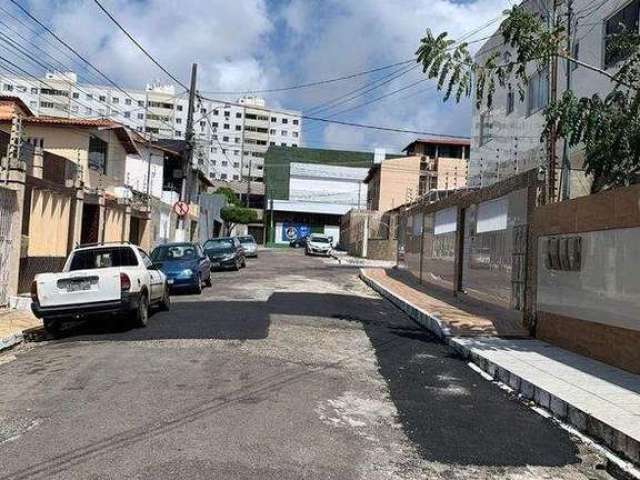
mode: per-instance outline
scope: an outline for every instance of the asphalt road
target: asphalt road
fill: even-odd
[[[131,479],[483,479],[606,479],[601,458],[551,422],[538,415],[471,370],[462,360],[451,356],[446,348],[360,282],[355,269],[329,264],[324,259],[306,257],[299,251],[265,251],[240,272],[215,272],[214,285],[199,295],[174,295],[172,312],[153,314],[147,328],[116,332],[98,324],[82,324],[69,329],[63,339],[27,344],[0,357],[0,480],[33,478],[96,479],[126,478]]]

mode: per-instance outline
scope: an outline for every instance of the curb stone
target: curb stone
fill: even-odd
[[[409,316],[417,323],[437,336],[456,354],[464,359],[472,362],[494,379],[508,386],[526,400],[532,401],[539,406],[550,412],[553,417],[569,424],[579,431],[603,444],[617,454],[637,465],[640,465],[640,441],[632,438],[602,422],[596,418],[531,383],[506,369],[495,364],[461,342],[451,332],[449,328],[438,316],[424,311],[385,288],[378,282],[368,277],[364,271],[360,268],[359,276],[362,281],[382,296],[390,301]]]

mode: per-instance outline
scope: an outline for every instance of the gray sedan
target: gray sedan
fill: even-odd
[[[257,258],[258,256],[257,245],[256,241],[252,235],[242,236],[238,237],[242,247],[244,249],[246,257],[252,257]]]

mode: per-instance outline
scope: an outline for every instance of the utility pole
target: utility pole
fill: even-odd
[[[196,94],[197,64],[192,64],[191,78],[185,135],[185,147],[182,151],[183,162],[183,173],[181,193],[181,201],[185,202],[189,205],[191,198],[191,180],[193,165],[192,166],[193,143],[193,117]],[[185,230],[185,220],[183,216],[179,222],[179,229]]]
[[[555,124],[551,128],[549,139],[548,148],[547,197],[545,202],[549,203],[555,201],[556,172],[557,164],[556,151],[557,153],[557,128]],[[556,53],[551,60],[549,75],[550,75],[550,88],[549,103],[553,103],[557,100],[558,78],[558,55]],[[557,21],[559,2],[561,0],[553,0],[553,9],[551,17],[551,28],[555,28]]]
[[[570,156],[570,150],[569,139],[565,136],[564,140],[562,164],[561,185],[561,200],[568,200],[570,197],[570,177],[571,173]],[[567,0],[567,15],[566,42],[567,56],[573,56],[572,28],[573,16],[573,0]],[[566,63],[566,92],[572,91],[571,90],[573,64],[567,58]]]
[[[247,190],[246,203],[246,207],[249,208],[250,204],[251,186],[252,166],[252,158],[250,155],[249,162],[248,175]]]

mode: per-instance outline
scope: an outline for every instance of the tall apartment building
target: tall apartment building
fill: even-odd
[[[148,85],[144,90],[126,89],[122,91],[111,86],[78,83],[77,74],[71,72],[58,73],[47,73],[40,83],[29,77],[1,76],[1,94],[17,96],[37,115],[73,118],[107,118],[126,125],[139,132],[146,132],[155,138],[184,139],[187,120],[188,99],[186,93],[177,93],[173,85]],[[269,146],[281,146],[296,147],[302,143],[302,128],[300,112],[268,109],[263,98],[255,97],[244,97],[235,102],[228,103],[205,100],[198,102],[194,111],[194,126],[195,140],[194,163],[211,179],[263,181],[264,155]]]
[[[525,98],[521,101],[516,85],[496,86],[492,108],[488,109],[483,105],[480,110],[474,109],[472,126],[473,132],[469,172],[469,184],[473,187],[483,187],[529,169],[547,165],[547,149],[540,139],[544,123],[543,111],[549,102],[549,69],[538,70],[537,62],[531,62],[526,69],[531,78],[526,88]],[[640,0],[611,0],[595,3],[591,0],[573,0],[574,19],[581,19],[572,26],[573,56],[580,60],[614,74],[622,59],[618,53],[608,48],[614,35],[622,31],[639,32],[640,18]],[[579,97],[591,97],[595,92],[604,97],[611,89],[611,81],[603,75],[572,63],[572,89]],[[583,150],[579,146],[570,152],[571,167],[571,197],[589,192],[589,181],[582,172],[583,164]],[[497,30],[476,54],[476,61],[482,62],[489,56],[498,51],[504,63],[516,58],[516,53],[505,44],[501,33]],[[525,0],[522,5],[539,16],[544,22],[552,8],[552,0]],[[560,59],[558,73],[558,98],[566,89],[566,62]],[[559,18],[566,18],[566,2],[560,2]],[[562,156],[563,142],[559,140],[557,154],[559,169]]]

